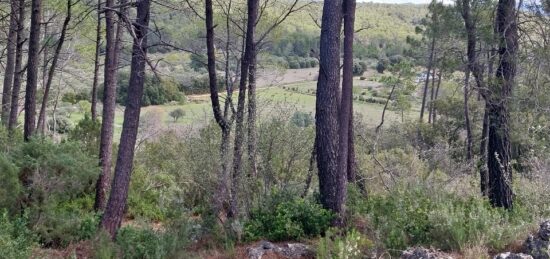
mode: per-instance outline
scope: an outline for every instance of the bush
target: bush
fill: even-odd
[[[297,69],[301,68],[300,63],[296,60],[290,60],[288,63],[289,70],[290,69]]]
[[[458,251],[468,245],[478,244],[488,246],[494,249],[501,249],[517,237],[518,228],[525,227],[530,220],[520,205],[514,208],[514,212],[509,212],[491,207],[488,201],[475,197],[463,197],[437,190],[428,190],[425,186],[420,188],[393,192],[385,196],[375,195],[370,197],[366,204],[366,210],[372,224],[380,234],[383,243],[388,250],[400,251],[407,247],[420,245],[437,247],[441,249]]]
[[[144,81],[144,91],[141,102],[142,102],[142,106],[159,105],[171,102],[176,102],[180,103],[184,101],[185,97],[184,93],[180,91],[180,85],[172,79],[165,78],[161,81],[154,76],[146,74]],[[118,78],[116,95],[116,102],[122,105],[125,105],[127,101],[128,90],[130,75],[126,72],[120,72]],[[100,88],[98,92],[98,98],[102,98],[103,94],[103,88]]]
[[[185,112],[182,108],[178,108],[174,110],[173,110],[169,113],[170,117],[172,117],[174,120],[174,122],[177,122],[178,119],[184,116],[185,116]]]
[[[291,119],[292,124],[293,124],[298,127],[305,128],[309,127],[309,126],[313,125],[314,121],[314,119],[311,113],[301,112],[302,111],[298,111],[294,113]]]
[[[162,240],[160,235],[152,230],[148,229],[140,229],[132,227],[123,227],[117,235],[116,242],[120,247],[124,254],[124,258],[128,259],[139,258],[163,258],[165,255],[162,245]]]
[[[98,120],[94,121],[89,115],[88,113],[85,113],[84,118],[78,122],[74,129],[69,132],[69,140],[76,141],[80,142],[83,146],[86,151],[91,155],[96,155],[99,149],[100,142],[101,122]]]
[[[266,238],[273,241],[294,240],[306,237],[314,237],[324,233],[328,228],[333,217],[332,213],[314,202],[300,198],[296,198],[288,201],[283,201],[279,200],[269,206],[258,208],[252,211],[249,221],[245,225],[244,229],[245,233],[245,238],[249,240],[257,240],[262,238]]]
[[[21,195],[18,196],[21,200],[20,205],[29,212],[29,221],[33,231],[37,234],[40,242],[46,246],[53,247],[65,246],[69,243],[86,238],[88,234],[83,235],[79,230],[84,222],[96,216],[88,212],[92,210],[94,187],[99,171],[96,158],[89,156],[78,143],[67,141],[57,144],[45,139],[36,138],[17,146],[10,156],[12,161],[19,169],[18,175],[22,185]],[[14,192],[8,194],[17,197],[18,193]]]
[[[329,229],[326,233],[324,237],[320,239],[317,245],[316,250],[317,255],[316,258],[328,258],[363,258],[373,246],[373,243],[366,237],[354,229],[343,235],[339,235],[339,229]]]
[[[67,117],[61,116],[55,116],[55,119],[53,118],[48,119],[48,130],[58,132],[56,133],[63,134],[67,133],[72,129],[73,125],[72,123]]]
[[[379,61],[377,64],[376,68],[377,72],[383,74],[386,69],[386,65],[383,63],[385,62]]]
[[[9,217],[7,211],[0,212],[0,257],[5,258],[24,259],[29,258],[33,247],[36,246],[35,238],[31,231],[27,227],[26,217],[18,218],[12,221]]]

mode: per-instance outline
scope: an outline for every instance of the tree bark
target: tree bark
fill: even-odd
[[[105,211],[101,220],[101,227],[108,232],[113,240],[121,224],[127,202],[128,192],[133,164],[134,155],[134,151],[138,130],[145,75],[145,71],[147,47],[147,39],[149,20],[150,4],[150,0],[139,0],[137,3],[137,16],[134,25],[134,34],[135,36],[132,51],[131,71],[128,92],[128,97],[124,114],[124,119],[113,183],[110,196]]]
[[[15,58],[15,65],[14,72],[13,85],[10,105],[11,105],[9,117],[9,124],[8,126],[10,136],[15,129],[17,125],[17,120],[19,109],[19,99],[21,84],[21,79],[24,72],[22,68],[23,51],[23,47],[25,40],[24,33],[25,11],[25,0],[19,0],[18,4],[19,6],[18,10],[19,12],[17,26],[17,37],[16,42],[17,42]]]
[[[470,71],[467,65],[465,71],[465,75],[464,92],[463,90],[464,98],[464,116],[465,120],[466,136],[466,140],[467,144],[466,149],[466,155],[467,161],[471,161],[472,157],[472,150],[473,142],[471,126],[469,114],[469,107],[468,100],[469,102]]]
[[[248,7],[247,27],[245,39],[245,49],[243,57],[241,60],[241,69],[239,87],[239,92],[237,108],[235,137],[234,148],[233,167],[231,191],[231,199],[230,210],[228,214],[229,217],[236,217],[238,213],[238,198],[237,196],[239,187],[242,168],[242,159],[244,136],[244,113],[246,98],[247,81],[249,74],[249,68],[255,52],[254,32],[256,24],[258,8],[253,5],[257,5],[256,0],[248,0],[247,5]]]
[[[316,117],[317,159],[320,193],[320,201],[324,207],[331,210],[338,215],[333,225],[343,225],[343,220],[344,206],[346,198],[346,176],[339,173],[338,164],[339,132],[338,122],[340,75],[340,35],[342,24],[342,0],[336,0],[332,1],[324,1],[323,5],[322,24],[320,40],[320,65],[316,96]]]
[[[431,44],[429,57],[427,67],[427,71],[426,78],[423,91],[423,95],[421,108],[420,115],[420,121],[423,121],[424,113],[426,105],[426,101],[428,90],[430,74],[431,69],[432,71],[432,66],[434,57],[435,47],[435,35],[432,35],[432,40]]]
[[[499,62],[495,77],[496,81],[492,85],[489,106],[489,127],[488,160],[489,182],[489,198],[492,205],[496,207],[503,207],[510,210],[513,206],[511,155],[511,151],[509,127],[509,103],[515,81],[516,69],[516,58],[518,43],[518,39],[516,17],[516,0],[499,0],[497,7],[495,24],[498,38],[499,48]]]
[[[67,31],[68,27],[71,17],[72,0],[67,0],[67,11],[66,16],[61,29],[61,33],[57,43],[56,47],[51,63],[48,73],[47,79],[44,89],[43,97],[40,111],[38,121],[37,130],[41,131],[45,128],[46,112],[47,105],[49,94],[55,71],[59,58],[66,36]]]
[[[352,111],[353,99],[353,55],[354,35],[355,31],[354,27],[356,2],[355,0],[343,0],[343,13],[344,33],[343,50],[344,54],[343,61],[343,67],[342,88],[339,118],[339,151],[338,162],[339,174],[345,176],[349,182],[355,182],[355,172],[349,170],[352,166],[347,164],[350,162],[353,163],[353,158],[350,153],[350,144],[354,145],[352,139],[353,129]]]
[[[104,72],[104,82],[103,105],[100,145],[99,158],[99,164],[101,168],[101,172],[96,185],[96,194],[94,208],[97,211],[101,211],[105,208],[107,196],[107,191],[110,185],[111,165],[114,124],[117,76],[117,67],[118,63],[117,52],[118,50],[115,35],[115,26],[116,24],[114,7],[114,0],[106,0],[105,4],[106,10],[105,9],[106,32],[106,48]]]
[[[438,75],[438,81],[435,93],[434,101],[436,101],[438,99],[439,93],[440,88],[442,79],[442,71],[440,68]],[[437,110],[435,106],[436,105],[432,105],[432,110],[433,108],[432,114],[433,118],[432,119],[432,123],[435,123],[437,119]]]
[[[212,109],[216,123],[218,124],[222,132],[222,136],[220,148],[221,170],[218,179],[218,188],[214,196],[214,210],[218,213],[222,212],[225,203],[229,203],[228,192],[229,188],[228,185],[230,181],[228,165],[228,155],[231,126],[227,119],[227,114],[222,114],[219,98],[216,68],[216,60],[214,39],[215,41],[214,21],[213,23],[214,16],[212,4],[212,0],[205,0],[205,19],[207,38],[207,65],[209,80],[209,86]],[[228,78],[226,78],[226,83],[229,83]],[[226,65],[226,69],[228,69],[228,65]],[[230,102],[229,98],[226,102]],[[226,107],[228,107],[228,103],[226,103]]]
[[[1,119],[2,123],[5,127],[9,127],[9,117],[11,98],[11,93],[13,85],[14,74],[15,68],[15,59],[17,44],[18,19],[17,17],[19,13],[19,4],[17,0],[10,0],[10,17],[8,33],[7,44],[6,42],[7,55],[6,64],[4,74],[3,89],[2,96]]]
[[[489,106],[487,101],[486,101],[483,120],[482,133],[480,141],[480,159],[478,167],[479,172],[480,176],[480,189],[482,195],[488,197],[488,192],[489,188],[488,186],[489,182],[488,167],[487,160],[488,162],[488,156],[487,152],[488,146],[489,121]]]
[[[428,123],[433,123],[432,118],[433,120],[433,113],[435,96],[436,86],[435,84],[436,80],[436,67],[434,66],[432,70],[432,77],[430,93],[430,100],[428,106]]]
[[[41,16],[42,0],[32,0],[31,20],[28,52],[27,73],[27,77],[25,97],[25,103],[24,107],[25,111],[24,126],[24,138],[26,142],[32,137],[35,131],[36,121],[36,95],[38,79],[38,71],[40,34],[40,26]]]
[[[93,121],[97,121],[97,90],[99,78],[100,60],[101,36],[101,0],[98,0],[97,7],[97,13],[96,36],[95,54],[94,65],[94,73],[92,86],[91,99],[91,116]]]
[[[257,59],[257,53],[255,37],[256,23],[257,25],[259,6],[259,0],[248,0],[247,41],[250,40],[252,43],[246,46],[250,46],[250,58],[248,72],[248,118],[247,116],[248,153],[249,175],[256,177],[257,175],[257,150],[257,141],[256,118],[257,114],[256,103],[256,81]]]

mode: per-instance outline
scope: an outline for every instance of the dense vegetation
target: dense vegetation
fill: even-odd
[[[504,251],[520,252],[520,243],[537,228],[540,220],[549,217],[550,127],[550,68],[550,1],[525,2],[518,10],[515,1],[456,0],[451,6],[433,1],[431,5],[358,3],[352,0],[316,2],[299,0],[161,1],[141,0],[128,5],[110,0],[100,3],[92,1],[9,0],[0,3],[0,42],[3,85],[0,147],[0,258],[245,258],[254,247],[267,245],[262,241],[304,243],[316,258],[394,258],[410,247],[430,247],[465,258],[487,258]]]

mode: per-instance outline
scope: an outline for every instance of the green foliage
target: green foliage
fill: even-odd
[[[0,214],[0,257],[3,258],[24,259],[29,258],[32,248],[36,246],[35,237],[33,233],[27,228],[27,218],[25,217],[16,218],[15,220],[11,220],[6,210],[3,210]]]
[[[180,91],[181,86],[175,81],[169,78],[164,78],[161,80],[152,75],[146,74],[144,81],[144,91],[141,102],[142,102],[142,106],[157,105],[165,104],[171,102],[183,103],[185,99],[184,93]],[[126,104],[128,92],[129,80],[130,75],[126,72],[119,72],[117,85],[116,98],[116,102],[122,105]],[[100,88],[98,92],[99,99],[103,97],[103,88]]]
[[[85,149],[90,155],[94,155],[98,152],[99,148],[100,141],[101,123],[99,120],[94,121],[87,112],[85,113],[84,118],[78,122],[74,129],[69,132],[69,140],[82,143],[82,145]]]
[[[18,204],[20,196],[22,191],[22,187],[18,177],[19,170],[10,159],[3,154],[0,154],[0,179],[3,179],[0,182],[0,208],[8,208],[10,212],[15,212],[18,208]]]
[[[309,126],[313,125],[314,121],[314,119],[311,113],[301,112],[302,111],[298,111],[294,113],[291,119],[291,123],[298,127],[305,128],[309,127]]]
[[[350,259],[357,258],[363,258],[367,251],[372,248],[374,244],[366,237],[359,232],[353,229],[347,233],[341,235],[339,234],[340,230],[336,229],[329,229],[322,238],[318,241],[316,249],[317,258],[328,259],[339,259],[346,258]]]
[[[185,116],[185,112],[182,108],[178,108],[173,110],[168,114],[174,119],[174,122],[177,122],[178,119],[184,116]]]
[[[160,235],[152,230],[148,229],[140,229],[132,227],[124,227],[118,232],[116,242],[120,247],[124,254],[124,259],[143,258],[163,258],[162,243]]]
[[[376,68],[377,72],[383,74],[386,69],[386,62],[382,61],[379,61],[376,66]]]
[[[273,241],[292,240],[308,237],[314,237],[324,233],[330,225],[333,215],[330,211],[324,209],[318,204],[309,200],[298,198],[286,201],[282,199],[275,198],[268,206],[264,206],[254,209],[251,214],[249,219],[245,224],[245,238],[249,240],[256,240],[262,238],[266,238]]]
[[[88,155],[77,143],[68,141],[57,144],[45,139],[36,138],[21,144],[9,157],[19,169],[18,177],[24,187],[19,189],[8,190],[10,196],[20,198],[22,207],[29,211],[29,221],[33,231],[37,234],[41,242],[47,246],[63,246],[75,241],[88,237],[89,233],[80,232],[82,222],[88,222],[93,215],[89,214],[93,204],[92,194],[94,190],[94,184],[99,172],[96,159]]]
[[[48,128],[50,131],[54,131],[60,134],[64,134],[69,132],[72,129],[73,125],[71,121],[71,120],[66,117],[58,115],[53,118],[48,119]]]
[[[496,249],[500,249],[515,238],[510,229],[521,229],[530,220],[521,206],[516,207],[513,213],[491,207],[487,201],[476,197],[463,197],[437,190],[426,190],[426,188],[416,188],[407,190],[398,190],[386,195],[374,195],[369,197],[368,201],[361,203],[364,209],[358,209],[365,211],[372,224],[380,235],[382,242],[387,249],[393,251],[400,251],[407,247],[419,245],[436,247],[446,250],[453,250],[457,251],[469,245],[484,245]]]

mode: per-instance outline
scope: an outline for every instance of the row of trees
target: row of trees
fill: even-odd
[[[510,114],[512,94],[517,83],[516,76],[519,51],[518,32],[518,24],[520,20],[529,23],[534,21],[527,18],[533,10],[526,11],[523,15],[520,11],[515,0],[501,0],[497,3],[489,1],[457,0],[453,6],[445,6],[434,1],[430,6],[429,16],[425,23],[424,38],[428,56],[426,63],[427,70],[422,93],[422,103],[420,113],[420,121],[424,120],[425,111],[429,112],[428,123],[436,123],[436,106],[432,104],[437,99],[442,76],[458,70],[464,73],[463,100],[463,112],[466,148],[465,152],[467,161],[472,161],[474,157],[474,139],[470,111],[471,90],[476,90],[479,99],[485,104],[482,129],[479,141],[479,155],[478,168],[480,176],[481,193],[489,198],[492,205],[512,209],[512,156],[510,130]],[[543,10],[543,6],[535,3],[536,9]],[[432,83],[431,97],[429,91],[430,78]],[[530,35],[533,31],[526,31]]]

